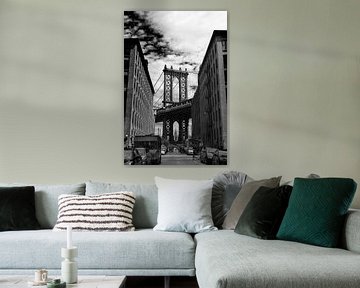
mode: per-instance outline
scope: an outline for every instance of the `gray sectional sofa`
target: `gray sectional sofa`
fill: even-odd
[[[42,227],[40,230],[0,232],[0,275],[13,274],[31,274],[35,269],[45,268],[49,270],[50,276],[60,273],[61,258],[59,249],[66,246],[66,233],[52,231],[57,212],[57,197],[61,194],[80,194],[92,195],[102,193],[120,191],[132,191],[137,195],[133,215],[133,221],[136,228],[135,232],[73,232],[73,242],[78,248],[78,258],[79,274],[93,274],[143,276],[196,276],[200,288],[267,287],[360,287],[360,211],[353,210],[348,213],[343,234],[343,248],[325,248],[293,242],[276,240],[262,240],[237,234],[230,230],[221,230],[201,233],[194,235],[178,232],[161,232],[152,230],[157,221],[157,189],[155,185],[141,185],[113,184],[89,182],[85,184],[49,186],[35,185],[35,201],[37,216]]]

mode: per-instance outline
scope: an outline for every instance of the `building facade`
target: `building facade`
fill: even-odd
[[[192,138],[196,138],[200,139],[201,135],[200,131],[201,117],[202,119],[201,115],[204,115],[203,107],[200,104],[199,90],[198,87],[194,94],[192,101],[191,113],[192,123]]]
[[[134,136],[154,134],[155,130],[155,120],[153,110],[153,104],[154,90],[148,69],[148,63],[144,56],[138,39],[134,38],[125,38],[124,41],[124,133],[126,141],[125,145],[129,146]]]
[[[198,87],[193,100],[192,114],[193,124],[192,130],[193,132],[193,138],[201,139],[204,146],[217,148],[227,150],[227,30],[214,30],[198,74]]]

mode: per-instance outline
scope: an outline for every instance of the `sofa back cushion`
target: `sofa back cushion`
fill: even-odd
[[[0,187],[8,187],[31,186],[35,186],[35,203],[36,217],[42,229],[52,229],[55,225],[57,220],[58,212],[58,198],[61,194],[84,195],[85,193],[85,183],[77,184],[46,185],[35,184],[19,184],[0,183]]]
[[[136,229],[145,228],[153,228],[157,224],[158,204],[158,193],[157,188],[155,184],[128,184],[114,183],[92,182],[90,181],[86,183],[86,195],[96,195],[105,193],[127,191],[133,192],[136,198],[136,200],[133,212],[133,223]]]

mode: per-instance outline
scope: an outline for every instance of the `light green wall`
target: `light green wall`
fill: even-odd
[[[229,64],[229,121],[230,163],[226,170],[241,170],[256,178],[283,175],[284,179],[315,173],[325,176],[339,176],[352,177],[360,184],[360,15],[360,1],[320,1],[242,0],[202,1],[198,0],[162,1],[40,0],[0,0],[0,182],[23,182],[70,183],[88,180],[152,182],[155,175],[180,178],[209,178],[225,168],[207,167],[203,168],[179,167],[140,168],[124,167],[122,163],[123,92],[122,59],[123,10],[143,9],[154,10],[228,10]],[[360,207],[359,191],[354,206]]]

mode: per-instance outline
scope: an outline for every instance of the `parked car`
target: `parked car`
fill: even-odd
[[[124,164],[127,165],[141,165],[142,163],[142,158],[138,150],[136,149],[125,149],[124,152]]]
[[[164,145],[162,145],[161,148],[161,154],[164,155],[167,153],[167,147]]]
[[[201,151],[200,152],[200,161],[208,165],[226,165],[227,163],[227,151],[225,150],[221,150],[216,148],[208,147],[203,147]]]
[[[178,144],[177,147],[178,151],[181,153],[186,153],[185,146],[182,144]]]
[[[217,149],[213,154],[212,160],[211,163],[213,165],[226,165],[227,163],[227,151],[225,150],[221,150]]]
[[[146,152],[146,148],[136,148],[136,149],[139,153],[141,157],[141,163],[142,165],[146,165],[151,164],[148,162],[150,162],[147,154],[149,153]]]
[[[200,161],[205,164],[210,165],[212,164],[212,161],[215,151],[219,149],[208,147],[203,147],[200,152]]]
[[[161,164],[161,137],[157,135],[136,135],[134,138],[134,145],[136,149],[142,148],[146,149],[146,164],[149,165],[157,164]]]
[[[147,163],[150,165],[157,164],[161,164],[161,151],[157,149],[149,149],[147,153]]]
[[[191,146],[187,148],[186,149],[186,153],[189,155],[193,155],[194,154],[194,150],[192,146]]]

